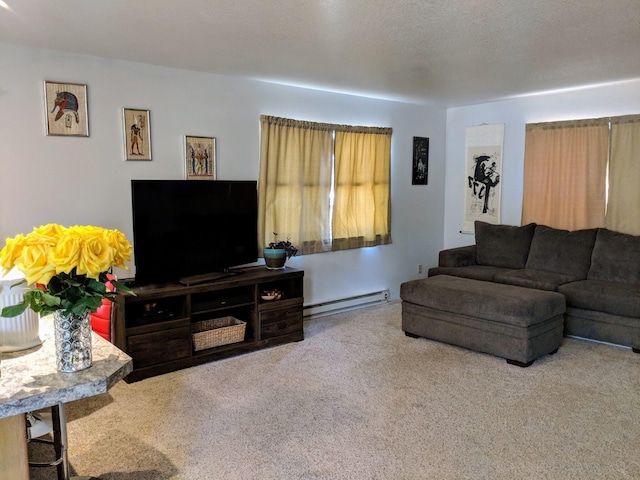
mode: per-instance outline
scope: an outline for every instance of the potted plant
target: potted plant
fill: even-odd
[[[263,254],[267,270],[268,269],[283,269],[285,264],[286,260],[297,254],[298,249],[287,237],[287,240],[278,240],[278,234],[274,232],[274,241],[269,243],[269,245],[263,249]]]
[[[131,245],[121,232],[93,226],[73,226],[67,228],[54,223],[36,228],[27,235],[20,234],[13,238],[9,238],[0,252],[0,266],[6,272],[15,267],[24,274],[24,279],[16,284],[28,286],[21,302],[16,305],[4,307],[0,314],[4,317],[15,317],[29,308],[42,316],[53,314],[54,322],[57,367],[59,371],[72,372],[87,368],[92,365],[90,315],[100,307],[104,298],[114,302],[117,294],[113,289],[132,294],[131,289],[115,280],[109,273],[112,267],[126,268],[125,262],[129,260],[132,249]]]

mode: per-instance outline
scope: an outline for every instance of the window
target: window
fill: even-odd
[[[613,230],[640,235],[640,218],[637,214],[640,206],[640,173],[640,115],[629,116],[547,123],[527,124],[526,129],[522,224],[534,222],[571,230],[606,226]]]
[[[258,221],[259,241],[261,248],[270,242],[275,231],[283,238],[287,237],[300,248],[302,254],[357,248],[391,243],[390,228],[390,152],[391,128],[357,127],[309,122],[261,115],[261,150],[260,173],[258,188],[259,208]]]
[[[534,222],[557,228],[573,230],[596,227],[604,225],[607,154],[608,150],[608,126],[597,120],[532,124],[526,125],[522,224]]]

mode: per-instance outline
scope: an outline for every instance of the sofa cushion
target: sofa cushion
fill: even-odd
[[[493,280],[494,282],[536,289],[552,291],[558,291],[558,287],[563,284],[576,281],[582,279],[574,275],[531,269],[526,269],[512,270],[496,273]]]
[[[558,288],[559,293],[564,294],[567,302],[567,307],[578,308],[602,312],[629,317],[640,317],[640,284],[622,283],[608,281],[594,280],[584,280],[562,285]]]
[[[513,270],[509,269],[483,265],[468,265],[470,266],[452,267],[433,267],[428,270],[428,276],[431,277],[438,275],[447,275],[472,279],[486,281],[494,281],[494,277],[498,274],[511,271]]]
[[[640,283],[640,237],[612,231],[601,227],[597,234],[591,260],[591,265],[587,278],[591,280],[601,280],[619,282]]]
[[[534,233],[528,258],[526,264],[526,268],[559,273],[574,276],[580,279],[586,279],[590,266],[593,247],[598,229],[591,229],[572,231],[557,229],[542,225],[537,225]]]
[[[596,311],[579,308],[569,308],[568,306],[564,320],[564,332],[567,336],[572,335],[635,348],[640,348],[640,325],[637,317],[631,317]]]
[[[443,267],[459,267],[477,264],[477,260],[476,245],[469,245],[461,247],[456,247],[439,251],[439,257],[438,266]]]
[[[524,226],[496,225],[480,221],[474,221],[477,256],[477,264],[514,269],[525,267],[530,246],[536,225],[532,223]]]

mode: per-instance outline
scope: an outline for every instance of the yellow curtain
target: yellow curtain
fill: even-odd
[[[608,119],[593,119],[562,122],[531,124],[526,125],[522,224],[533,222],[563,229],[572,230],[604,226],[606,198],[606,175],[608,151]]]
[[[364,247],[391,243],[390,226],[390,152],[391,130],[372,127],[349,127],[343,126],[335,133],[335,192],[332,228],[333,250],[339,250]]]
[[[289,240],[300,248],[300,254],[321,252],[330,248],[329,215],[329,197],[331,182],[332,130],[330,125],[266,116],[261,116],[261,136],[260,169],[258,188],[258,236],[260,250],[274,239],[274,233],[278,233],[278,240]]]
[[[611,119],[611,153],[609,170],[609,197],[606,218],[606,224],[607,228],[617,231],[640,236],[640,115],[631,116],[615,117]]]

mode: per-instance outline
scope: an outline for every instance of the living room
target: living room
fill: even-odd
[[[305,297],[310,304],[389,288],[391,298],[398,298],[400,282],[417,277],[415,265],[436,266],[439,249],[473,243],[469,235],[459,233],[463,215],[464,189],[464,165],[465,127],[485,123],[505,123],[502,218],[505,224],[520,224],[525,124],[538,121],[626,114],[640,111],[640,80],[448,109],[363,98],[207,74],[2,44],[0,48],[3,76],[3,110],[12,114],[0,117],[1,132],[8,132],[0,146],[0,157],[12,174],[1,176],[0,203],[3,238],[32,230],[33,226],[55,221],[62,224],[94,223],[118,228],[132,239],[130,179],[183,179],[182,145],[184,134],[210,135],[217,137],[218,179],[257,179],[259,164],[259,115],[263,113],[337,123],[389,125],[393,128],[392,157],[392,167],[392,245],[369,249],[296,257],[289,264],[306,270]],[[45,136],[41,86],[44,79],[73,79],[87,83],[91,102],[89,108],[91,137],[82,139]],[[122,106],[149,108],[154,155],[151,162],[125,162],[122,126]],[[412,136],[430,137],[429,186],[411,186]]]
[[[389,127],[393,129],[391,148],[391,209],[392,245],[293,257],[287,265],[304,270],[304,304],[316,304],[388,289],[390,301],[398,300],[401,282],[426,276],[427,269],[437,264],[439,250],[473,243],[473,236],[461,232],[464,208],[466,127],[485,124],[505,124],[502,181],[501,223],[519,225],[521,216],[525,123],[640,113],[640,76],[613,78],[607,82],[580,82],[555,90],[542,88],[511,98],[492,98],[485,101],[463,103],[373,98],[360,94],[331,91],[232,75],[157,65],[24,44],[0,37],[0,160],[4,173],[0,177],[0,238],[28,232],[35,226],[53,222],[65,225],[94,224],[120,230],[132,239],[131,179],[184,179],[184,135],[216,137],[216,177],[226,180],[258,179],[260,152],[260,114],[326,123]],[[89,136],[85,138],[46,135],[43,83],[47,80],[87,85]],[[126,161],[123,125],[123,107],[149,110],[152,161]],[[415,136],[430,138],[428,185],[411,185],[413,142]],[[467,470],[457,478],[507,478],[488,473],[477,476]],[[132,264],[129,269],[116,272],[121,279],[136,273]],[[470,371],[481,377],[483,361]],[[316,324],[313,336],[325,329]],[[320,473],[316,478],[333,478]],[[91,406],[97,410],[100,401]]]
[[[373,248],[342,251],[292,258],[290,265],[306,270],[305,303],[312,304],[388,289],[392,300],[398,297],[400,282],[426,275],[427,268],[436,265],[439,249],[473,243],[472,236],[460,233],[463,215],[465,130],[468,126],[499,123],[505,124],[502,182],[502,224],[519,224],[521,213],[525,123],[629,114],[640,111],[640,79],[629,79],[604,85],[580,85],[560,91],[453,107],[376,99],[227,76],[2,43],[0,48],[3,76],[1,101],[3,112],[0,123],[4,138],[0,145],[0,158],[12,175],[2,175],[0,193],[0,234],[4,239],[45,223],[106,225],[120,230],[131,239],[133,234],[130,191],[130,179],[184,179],[184,135],[216,137],[217,178],[225,180],[256,180],[259,172],[259,116],[263,114],[327,123],[393,127],[391,151],[391,210],[392,244]],[[47,80],[87,84],[89,128],[89,138],[46,136],[45,131],[43,82]],[[123,107],[149,110],[152,161],[124,161]],[[429,137],[429,185],[411,185],[412,137]],[[117,273],[122,277],[134,274],[134,269]],[[423,274],[417,274],[417,265],[423,265]]]

